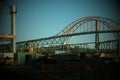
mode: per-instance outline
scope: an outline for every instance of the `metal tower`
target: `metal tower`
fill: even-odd
[[[12,52],[15,53],[16,53],[16,14],[17,10],[15,9],[17,9],[15,5],[14,5],[10,7],[11,13],[10,11],[11,15],[11,34],[0,34],[0,41],[11,41],[12,45],[12,50],[13,48]],[[2,13],[2,12],[1,11],[1,13]],[[3,13],[4,15],[4,12]],[[7,13],[7,12],[6,11],[6,13]]]

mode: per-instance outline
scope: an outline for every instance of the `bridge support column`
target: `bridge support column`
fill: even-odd
[[[95,40],[95,44],[96,52],[99,52],[99,34],[100,28],[100,24],[99,20],[96,20],[95,29],[96,29]]]

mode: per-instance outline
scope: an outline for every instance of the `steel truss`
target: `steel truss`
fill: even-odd
[[[111,19],[102,17],[94,16],[91,16],[87,17],[81,18],[73,22],[66,27],[60,32],[57,34],[50,37],[37,39],[25,41],[17,42],[16,45],[17,43],[17,48],[25,48],[33,46],[31,47],[35,48],[41,46],[47,46],[45,47],[51,46],[55,46],[59,45],[64,47],[65,46],[67,45],[67,48],[70,48],[72,46],[78,46],[88,51],[92,50],[91,49],[90,44],[94,44],[95,47],[94,48],[96,52],[101,51],[99,52],[105,51],[107,52],[108,50],[113,52],[114,51],[119,51],[118,48],[119,44],[118,43],[120,39],[120,24],[117,22]],[[86,35],[88,34],[93,34],[97,35],[95,37],[95,42],[81,43],[72,44],[70,43],[71,37],[75,36]],[[100,42],[99,39],[99,34],[101,33],[113,33],[116,38],[114,41],[108,41]]]

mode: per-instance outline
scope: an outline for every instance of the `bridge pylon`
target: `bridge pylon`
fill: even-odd
[[[96,52],[99,52],[99,37],[100,25],[100,21],[98,20],[96,20],[95,27],[96,31],[95,38],[95,44]]]

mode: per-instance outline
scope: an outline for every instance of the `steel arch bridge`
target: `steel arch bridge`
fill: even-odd
[[[69,47],[71,47],[78,46],[85,49],[84,51],[91,51],[91,49],[90,45],[93,44],[94,44],[95,47],[94,48],[95,52],[99,52],[101,51],[105,52],[110,51],[110,50],[114,52],[115,50],[117,54],[118,53],[120,52],[120,23],[117,22],[111,19],[103,17],[93,16],[89,16],[87,17],[81,18],[73,22],[66,27],[60,32],[59,33],[54,35],[50,37],[43,38],[31,40],[19,42],[15,43],[17,44],[17,48],[21,48],[20,47],[24,48],[28,46],[29,43],[29,47],[32,46],[35,48],[35,47],[42,46],[55,46],[60,45],[63,50],[66,45],[67,49],[68,51]],[[80,43],[77,42],[73,44],[73,43],[70,42],[72,37],[76,36],[87,35],[89,34],[94,34],[95,36],[95,41],[92,42]],[[101,41],[100,38],[100,34],[105,34],[108,33],[112,33],[114,36],[115,37],[114,40]]]

